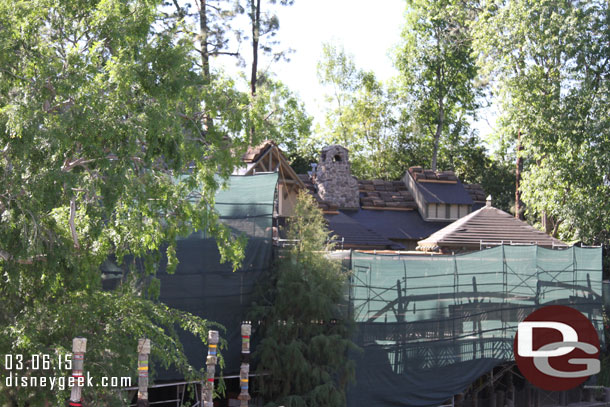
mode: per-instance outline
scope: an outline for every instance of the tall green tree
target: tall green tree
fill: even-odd
[[[523,198],[532,217],[540,220],[547,231],[566,240],[581,240],[587,243],[608,242],[610,207],[607,198],[610,188],[608,177],[610,173],[610,124],[607,107],[609,100],[610,48],[608,44],[610,14],[608,1],[583,2],[564,0],[559,1],[495,1],[483,2],[480,17],[474,27],[476,35],[476,48],[481,51],[481,62],[490,76],[494,77],[495,93],[499,98],[502,115],[499,122],[500,134],[504,139],[513,140],[521,132],[524,164]]]
[[[260,76],[258,80],[259,84],[254,106],[256,112],[253,116],[258,135],[263,138],[272,140],[276,142],[290,161],[293,168],[299,173],[304,173],[311,169],[309,163],[317,161],[310,138],[313,118],[307,112],[303,103],[296,94],[289,89],[286,85],[269,74]]]
[[[262,339],[256,348],[255,358],[259,372],[272,372],[261,377],[259,389],[271,406],[301,407],[310,406],[344,406],[346,386],[353,376],[354,367],[346,352],[355,346],[349,339],[350,327],[344,294],[347,281],[339,262],[325,256],[330,248],[326,243],[329,236],[322,213],[311,195],[301,191],[295,209],[295,216],[291,218],[288,227],[288,238],[296,242],[293,247],[283,252],[276,268],[260,291],[261,295],[252,312],[252,320],[261,321],[256,334]]]
[[[477,107],[477,89],[475,85],[477,70],[475,60],[472,55],[471,37],[468,23],[472,17],[471,9],[461,1],[449,0],[408,0],[407,5],[407,19],[402,36],[402,43],[397,54],[396,65],[400,72],[401,81],[409,101],[411,132],[420,137],[432,140],[431,162],[430,167],[435,171],[438,166],[438,157],[441,146],[452,133],[460,132],[462,136],[468,133],[468,121],[472,119]]]
[[[172,0],[173,12],[169,12],[164,19],[168,25],[180,24],[184,33],[194,39],[198,45],[195,49],[200,58],[201,73],[205,79],[209,80],[212,74],[211,59],[220,56],[226,56],[239,57],[239,45],[243,32],[235,24],[231,24],[234,20],[243,10],[238,2],[233,3],[222,0],[194,0],[195,8],[194,11],[191,2],[177,0]],[[171,5],[166,1],[165,5]]]
[[[286,51],[279,51],[275,48],[279,42],[276,37],[279,27],[279,19],[273,8],[274,5],[278,4],[283,6],[292,5],[295,0],[269,0],[265,2],[264,0],[246,0],[245,8],[249,21],[251,35],[250,40],[252,52],[252,60],[250,68],[250,89],[252,97],[256,95],[259,76],[259,61],[261,55],[271,56],[272,60],[276,61],[285,56]]]
[[[73,336],[86,336],[89,341],[85,366],[95,376],[123,376],[134,369],[136,340],[145,335],[154,341],[153,360],[178,366],[189,378],[200,374],[189,367],[175,332],[177,325],[205,339],[207,324],[201,319],[170,309],[154,300],[159,287],[153,275],[163,255],[167,257],[170,271],[176,266],[175,239],[196,229],[207,230],[217,237],[223,258],[237,265],[243,255],[243,245],[233,241],[228,230],[220,225],[213,207],[218,175],[229,176],[249,142],[247,132],[252,120],[249,96],[234,89],[232,81],[219,77],[205,82],[193,56],[197,44],[179,33],[179,25],[167,26],[157,2],[135,0],[79,1],[62,2],[39,0],[28,2],[0,1],[0,171],[0,354],[56,354],[69,351]],[[147,276],[137,276],[114,292],[101,292],[100,266],[111,254],[118,259],[129,257],[143,259]],[[0,403],[14,405],[62,404],[68,394],[43,388],[23,389],[0,386]],[[111,405],[118,394],[109,388],[86,388],[84,397],[88,405]],[[214,119],[214,131],[207,130],[202,119],[202,102]],[[187,199],[194,189],[200,189],[201,199],[194,201]],[[141,281],[153,279],[143,290]]]
[[[401,96],[393,86],[382,83],[375,77],[374,73],[365,71],[357,67],[352,56],[341,47],[328,43],[323,45],[322,57],[317,67],[319,82],[327,88],[325,123],[316,129],[317,147],[327,144],[337,143],[349,148],[353,174],[362,178],[378,178],[393,179],[398,178],[404,173],[396,161]]]

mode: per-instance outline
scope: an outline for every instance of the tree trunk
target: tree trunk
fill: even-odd
[[[252,45],[253,57],[251,71],[251,79],[250,83],[251,87],[251,96],[256,97],[257,74],[258,64],[258,55],[260,32],[260,0],[250,0],[251,10],[250,14],[252,25]],[[255,128],[253,124],[250,128],[250,143],[253,144],[255,136]]]
[[[444,107],[442,99],[439,102],[439,113],[437,125],[436,130],[434,137],[434,144],[431,168],[435,172],[437,169],[437,161],[438,153],[440,138],[442,133],[442,129],[444,124]]]
[[[201,53],[202,71],[205,83],[208,84],[210,81],[210,67],[209,62],[208,39],[207,12],[207,0],[200,0],[199,21],[200,19],[200,43]]]
[[[252,30],[252,41],[253,57],[251,73],[251,95],[255,96],[256,92],[257,78],[258,52],[260,31],[260,0],[251,0],[251,8]]]
[[[200,0],[200,8],[199,12],[200,22],[200,40],[201,56],[203,83],[208,86],[211,83],[209,53],[208,44],[209,33],[207,15],[207,0]],[[212,116],[211,118],[208,111],[205,115],[205,132],[209,131],[214,125]]]
[[[521,178],[521,174],[523,170],[523,164],[521,154],[523,148],[521,144],[521,130],[518,131],[517,146],[516,173],[515,198],[515,216],[517,219],[524,220],[523,213],[523,203],[521,199],[520,184]]]

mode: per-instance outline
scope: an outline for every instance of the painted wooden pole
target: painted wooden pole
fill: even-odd
[[[137,407],[149,407],[148,392],[149,363],[150,345],[150,340],[142,338],[138,342],[138,386]]]
[[[77,337],[73,339],[73,345],[72,350],[73,354],[72,367],[72,375],[74,382],[71,392],[69,406],[78,407],[82,406],[81,402],[82,388],[84,384],[83,368],[84,362],[84,355],[86,351],[87,338]]]
[[[247,407],[251,398],[249,394],[249,371],[250,349],[251,324],[247,323],[241,324],[242,350],[240,372],[240,387],[241,391],[238,397],[240,401],[240,407]]]
[[[215,366],[217,362],[217,349],[219,338],[218,331],[210,330],[208,334],[208,353],[206,361],[206,382],[202,389],[202,397],[203,407],[213,407],[214,378],[215,374]]]

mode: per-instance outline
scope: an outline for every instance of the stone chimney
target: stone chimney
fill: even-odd
[[[350,165],[348,157],[348,150],[340,145],[331,145],[322,149],[319,161],[314,173],[315,178],[314,181],[321,199],[332,202],[342,209],[359,208],[359,191],[357,179],[351,175]]]

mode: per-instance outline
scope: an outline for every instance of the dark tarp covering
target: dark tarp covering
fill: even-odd
[[[371,247],[397,250],[404,249],[404,245],[391,241],[375,232],[369,225],[364,225],[360,222],[347,215],[350,211],[346,211],[335,214],[326,214],[324,215],[328,223],[328,227],[332,233],[337,235],[343,239],[343,245],[349,247],[364,247],[368,246]],[[355,212],[363,212],[361,210]]]
[[[214,239],[204,237],[202,233],[194,234],[178,242],[177,255],[180,262],[175,273],[170,275],[162,271],[158,275],[161,281],[161,291],[160,300],[171,307],[187,311],[201,317],[221,324],[227,329],[226,333],[220,330],[220,336],[227,340],[229,348],[222,352],[226,362],[224,376],[239,373],[241,341],[240,332],[240,324],[249,308],[253,289],[264,270],[268,270],[271,259],[272,240],[272,217],[275,193],[278,175],[274,173],[251,176],[230,176],[227,189],[219,191],[216,196],[216,208],[220,215],[223,223],[227,224],[235,234],[245,233],[248,238],[248,242],[242,268],[233,273],[231,264],[220,264],[220,256]],[[207,350],[198,339],[189,334],[182,333],[181,340],[190,363],[197,369],[204,367]],[[161,372],[157,380],[177,380],[182,379],[177,372]]]
[[[378,255],[355,252],[351,255],[352,282],[350,290],[350,304],[357,326],[356,343],[365,352],[357,357],[357,383],[348,390],[349,406],[436,406],[467,387],[475,379],[499,363],[513,359],[512,346],[518,323],[539,306],[550,305],[566,305],[578,309],[595,325],[603,344],[601,248],[572,248],[561,250],[552,250],[534,246],[502,246],[468,254],[451,256]]]
[[[349,390],[347,406],[351,407],[390,406],[436,406],[440,403],[463,391],[468,385],[503,361],[496,359],[482,359],[457,363],[443,368],[440,372],[436,369],[407,369],[400,375],[394,373],[389,363],[384,366],[379,365],[380,360],[387,360],[387,352],[381,346],[366,346],[363,354],[354,356],[358,367],[356,374],[357,389]],[[375,366],[374,370],[366,370],[365,366]]]
[[[473,201],[471,196],[459,180],[454,184],[423,182],[416,182],[415,185],[422,194],[425,201],[429,203],[463,204],[473,205]]]
[[[344,213],[365,227],[387,239],[421,240],[449,225],[451,221],[446,222],[424,221],[417,210],[407,211],[374,210],[361,209],[357,211],[347,211]]]

